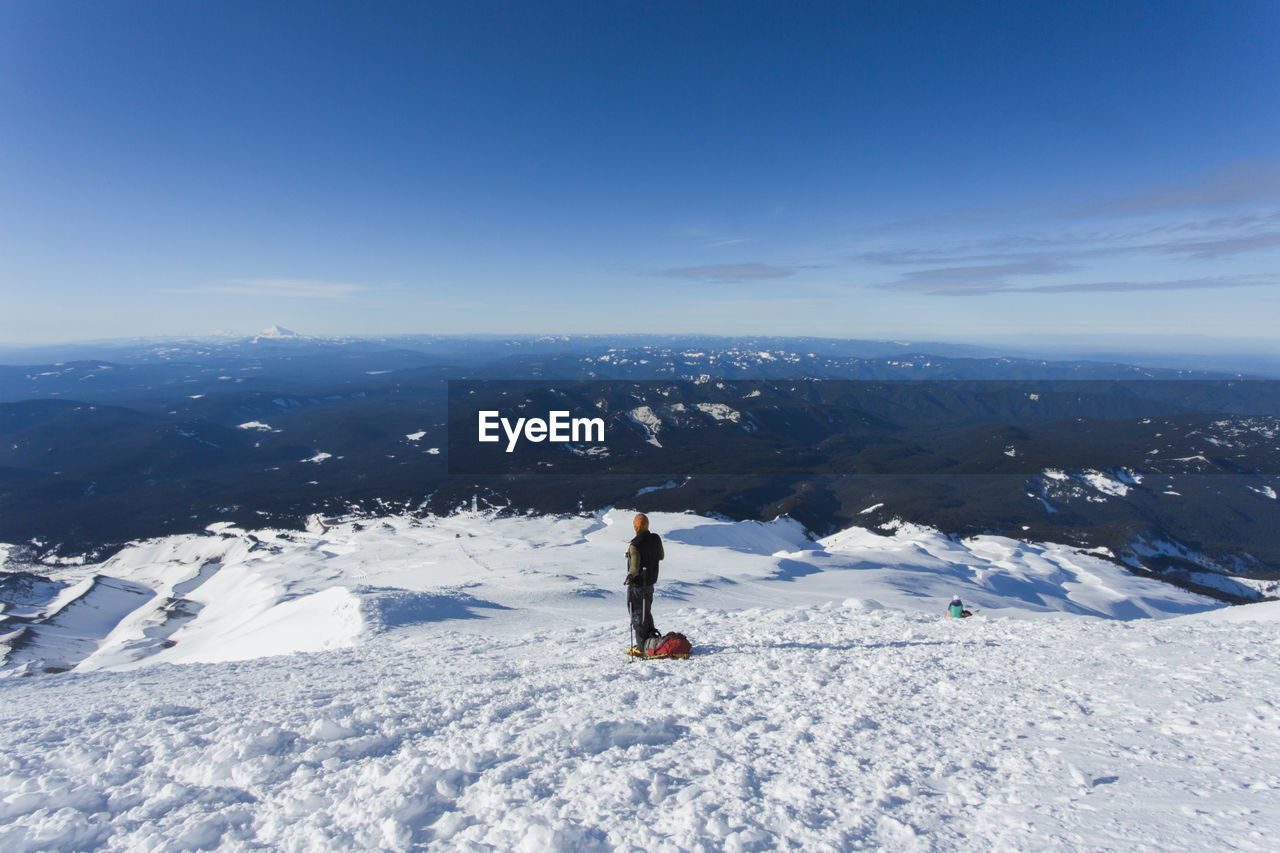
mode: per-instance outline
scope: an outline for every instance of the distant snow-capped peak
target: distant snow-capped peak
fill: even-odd
[[[299,337],[295,332],[278,325],[274,325],[270,327],[254,336],[255,341],[262,339],[295,339]]]

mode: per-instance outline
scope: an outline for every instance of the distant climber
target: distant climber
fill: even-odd
[[[973,615],[970,611],[965,609],[960,598],[957,594],[952,599],[946,614],[948,618],[965,618]]]
[[[630,542],[626,553],[628,568],[625,584],[627,588],[627,601],[634,644],[633,649],[644,652],[646,642],[660,636],[655,628],[651,610],[655,583],[658,577],[660,561],[665,557],[661,537],[649,530],[649,520],[645,514],[637,514],[633,521],[635,536]]]

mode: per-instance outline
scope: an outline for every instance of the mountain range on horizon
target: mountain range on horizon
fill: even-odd
[[[920,523],[959,536],[993,533],[1105,550],[1127,567],[1231,600],[1252,600],[1258,590],[1225,578],[1280,579],[1280,548],[1274,540],[1280,467],[1274,442],[1280,405],[1276,382],[1209,370],[981,354],[966,346],[932,353],[906,342],[698,336],[417,336],[379,339],[312,337],[274,326],[253,337],[115,343],[111,355],[0,367],[0,538],[29,560],[102,557],[138,538],[195,531],[218,521],[299,528],[314,513],[449,512],[474,500],[512,512],[588,512],[634,498],[640,507],[766,520],[785,513],[821,536],[854,524]],[[451,404],[449,390],[521,395],[525,404],[601,414],[609,426],[608,450],[545,445],[480,465]]]
[[[401,348],[456,357],[486,342],[529,347],[533,350],[580,349],[596,346],[681,345],[728,347],[814,348],[832,354],[870,358],[915,354],[981,359],[1011,358],[1024,361],[1084,362],[1237,375],[1280,378],[1280,361],[1269,341],[1162,335],[1060,336],[1021,337],[1016,335],[973,341],[838,338],[785,335],[610,334],[561,334],[535,333],[516,335],[467,333],[371,334],[307,334],[276,323],[256,333],[223,332],[205,335],[175,335],[0,346],[0,365],[35,365],[84,359],[144,361],[184,354],[195,356],[212,349],[224,351],[246,344],[282,344]]]

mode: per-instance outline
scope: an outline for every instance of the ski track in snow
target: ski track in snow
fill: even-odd
[[[296,534],[296,553],[246,549],[245,539],[208,537],[138,546],[152,560],[197,547],[202,559],[284,573],[300,584],[304,567],[335,582],[358,571],[408,584],[412,569],[391,548],[396,536],[417,535],[435,597],[398,593],[377,599],[387,626],[348,647],[237,661],[160,665],[0,680],[0,850],[608,850],[632,851],[807,850],[1270,850],[1280,826],[1280,602],[1209,611],[1194,597],[1106,573],[1114,567],[1068,550],[988,538],[961,543],[908,527],[889,537],[848,530],[809,548],[789,525],[728,524],[685,516],[652,515],[668,544],[655,612],[659,627],[689,634],[696,655],[688,661],[631,661],[620,654],[627,639],[621,597],[605,580],[621,579],[622,513],[592,519],[439,520],[439,528]],[[937,618],[952,589],[985,609],[964,621]],[[91,571],[136,564],[136,580],[178,576],[126,553]],[[217,639],[195,634],[187,645],[216,661]],[[529,549],[545,552],[549,576],[529,573]],[[208,593],[216,575],[187,582],[183,594]],[[617,566],[596,578],[587,567],[608,554]],[[1193,613],[1175,618],[1098,618],[1109,605],[1113,616]]]

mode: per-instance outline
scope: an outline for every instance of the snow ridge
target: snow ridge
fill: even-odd
[[[387,595],[421,596],[416,624],[486,617],[487,631],[519,631],[532,624],[570,619],[587,626],[600,618],[601,598],[619,600],[619,531],[631,527],[625,512],[611,511],[595,516],[552,519],[462,512],[447,517],[362,519],[316,525],[307,531],[241,530],[227,523],[212,524],[204,536],[176,536],[132,545],[102,564],[62,567],[58,595],[0,629],[0,676],[51,670],[125,669],[162,663],[211,662],[337,648],[362,642],[378,630]],[[840,601],[854,595],[908,611],[936,611],[957,592],[975,607],[1018,614],[1063,612],[1127,620],[1205,610],[1215,604],[1162,583],[1130,575],[1113,563],[1062,545],[1027,543],[987,535],[959,542],[930,529],[901,524],[891,537],[855,527],[814,543],[800,524],[783,517],[771,523],[735,522],[676,514],[653,514],[673,556],[661,592],[709,606],[727,606],[736,601],[803,604]]]

